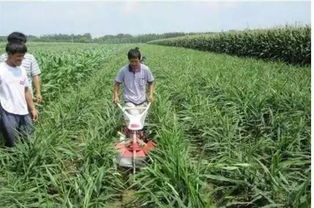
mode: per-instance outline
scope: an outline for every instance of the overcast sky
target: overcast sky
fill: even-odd
[[[7,35],[13,31],[18,31],[28,34],[38,35],[51,34],[79,34],[90,33],[93,37],[97,37],[108,34],[128,33],[134,35],[152,33],[179,32],[207,32],[212,31],[216,32],[234,29],[259,28],[266,28],[288,24],[310,24],[311,20],[310,9],[310,1],[197,1],[172,1],[168,2],[162,1],[73,1],[14,1],[12,2],[0,0],[0,35]]]

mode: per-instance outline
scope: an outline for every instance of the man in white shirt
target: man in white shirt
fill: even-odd
[[[38,64],[35,58],[32,54],[28,53],[26,53],[22,62],[21,66],[26,70],[28,78],[28,80],[30,84],[30,89],[35,101],[37,102],[41,102],[42,101],[41,88],[41,81],[40,74],[41,72]],[[10,43],[21,42],[25,44],[27,40],[27,38],[23,33],[17,32],[12,32],[7,38],[8,42]],[[5,53],[0,56],[0,62],[3,62],[7,60],[8,56],[6,53]],[[34,86],[34,91],[33,93],[33,88],[32,83]]]
[[[5,62],[0,63],[0,121],[1,133],[3,134],[5,141],[5,146],[9,147],[13,147],[17,138],[20,136],[24,137],[30,135],[34,130],[32,120],[37,121],[38,117],[38,113],[33,102],[29,83],[25,69],[20,66],[27,49],[24,43],[7,43],[6,50],[8,57]]]

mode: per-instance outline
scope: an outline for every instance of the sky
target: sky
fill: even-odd
[[[48,34],[80,34],[89,33],[94,37],[98,37],[109,34],[114,35],[121,33],[135,35],[152,33],[181,32],[217,32],[224,31],[275,27],[290,24],[311,24],[310,1],[216,1],[136,1],[132,0],[126,1],[62,1],[58,0],[52,1],[47,0],[43,1],[10,1],[0,0],[0,36],[5,36],[14,31],[22,32],[28,35],[34,35],[38,36]]]

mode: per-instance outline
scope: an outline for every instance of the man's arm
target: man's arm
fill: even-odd
[[[120,84],[122,83],[120,83],[116,81],[115,80],[114,89],[114,103],[117,104],[119,103],[119,92]]]
[[[151,102],[153,101],[154,97],[153,98],[154,90],[154,80],[155,80],[150,70],[148,68],[147,72],[147,76],[148,90],[147,88],[148,92],[148,101]]]
[[[37,103],[42,101],[41,88],[41,80],[40,75],[41,71],[39,67],[39,65],[35,57],[31,54],[29,54],[31,61],[31,72],[32,80],[34,87],[34,97]]]
[[[148,101],[151,102],[154,100],[153,93],[154,95],[154,82],[149,82],[148,85]]]
[[[37,121],[38,119],[38,113],[36,109],[32,99],[32,95],[30,90],[27,86],[25,89],[25,98],[27,103],[28,109],[32,117],[33,122],[34,121]]]
[[[41,79],[39,75],[35,75],[34,77],[33,75],[32,81],[33,79],[33,83],[35,90],[34,94],[36,101],[36,102],[40,102],[42,101],[41,88]]]

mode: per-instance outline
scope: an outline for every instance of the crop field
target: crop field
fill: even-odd
[[[310,207],[310,67],[293,66],[280,62],[273,62],[181,48],[144,44],[102,44],[52,43],[28,43],[29,51],[37,58],[42,70],[43,95],[45,102],[39,105],[40,119],[36,124],[36,132],[28,139],[18,142],[14,149],[6,149],[0,141],[0,207],[144,207],[151,208],[160,207],[177,208],[228,207]],[[156,79],[156,95],[147,119],[150,136],[158,145],[151,155],[151,162],[133,176],[122,171],[117,165],[113,143],[118,140],[117,132],[123,123],[122,115],[113,103],[113,81],[118,69],[127,63],[127,51],[138,46],[142,54],[148,58],[145,64],[149,66]]]
[[[311,25],[306,25],[304,26],[290,26],[268,29],[262,29],[239,31],[222,32],[215,34],[211,34],[191,35],[179,37],[154,40],[149,42],[149,43],[153,44],[191,48],[204,51],[210,51],[218,53],[223,53],[240,56],[260,58],[267,60],[273,60],[280,61],[292,64],[305,65],[311,65]]]

